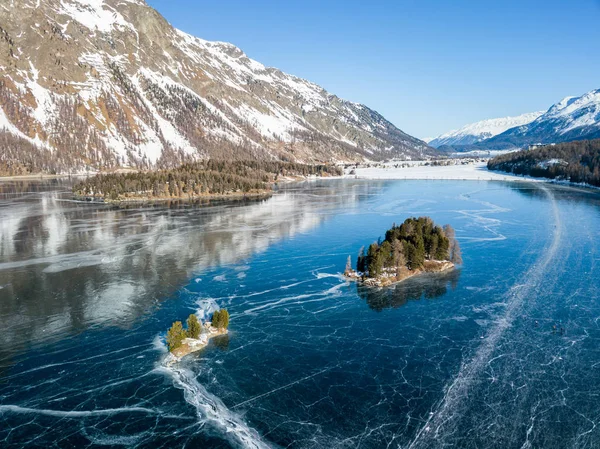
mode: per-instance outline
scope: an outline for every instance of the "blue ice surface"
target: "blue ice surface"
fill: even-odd
[[[0,340],[0,441],[3,447],[127,446],[132,447],[395,447],[534,448],[595,447],[599,441],[597,397],[600,393],[600,315],[598,271],[599,198],[596,193],[540,184],[442,181],[316,181],[284,187],[272,199],[254,203],[121,209],[65,204],[54,191],[7,198],[19,226],[3,228],[2,242],[13,241],[0,265],[1,320],[7,335]],[[454,272],[413,278],[388,289],[361,288],[339,276],[350,254],[354,261],[359,248],[376,240],[395,222],[423,214],[454,227],[463,250],[464,265]],[[208,317],[217,306],[227,308],[231,314],[230,335],[213,341],[208,348],[170,369],[160,365],[166,351],[161,338],[171,322],[197,312]],[[42,200],[47,205],[42,214],[34,207]]]

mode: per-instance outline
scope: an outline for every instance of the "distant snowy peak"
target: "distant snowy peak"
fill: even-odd
[[[527,113],[514,117],[508,117],[493,119],[489,119],[467,125],[459,129],[448,132],[433,139],[428,142],[430,146],[438,148],[444,145],[454,146],[471,145],[493,137],[502,133],[509,129],[516,127],[525,125],[532,122],[544,114],[544,110],[539,112]]]
[[[483,142],[477,145],[490,149],[503,149],[524,148],[531,144],[541,144],[558,143],[579,140],[596,139],[600,138],[600,89],[596,89],[579,96],[567,97],[550,107],[547,112],[528,124],[512,128],[503,133]]]
[[[544,116],[541,117],[542,121],[554,118],[565,118],[568,123],[567,128],[562,130],[562,133],[581,126],[587,126],[591,124],[597,124],[600,118],[598,114],[600,110],[600,88],[589,92],[579,97],[567,97],[551,107]]]

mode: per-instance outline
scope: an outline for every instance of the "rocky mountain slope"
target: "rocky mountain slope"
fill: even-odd
[[[459,129],[448,132],[429,141],[429,145],[438,148],[445,145],[452,146],[472,145],[500,134],[511,128],[524,125],[533,121],[543,114],[544,110],[539,112],[528,113],[518,116],[484,120],[467,125]]]
[[[279,159],[306,162],[396,158],[419,158],[436,152],[425,143],[402,132],[376,112],[363,105],[343,100],[312,83],[251,60],[239,49],[231,44],[205,41],[173,28],[163,17],[142,0],[4,0],[0,6],[0,161],[10,164],[24,164],[29,170],[61,171],[122,166],[145,167],[162,167],[201,158],[242,159]]]

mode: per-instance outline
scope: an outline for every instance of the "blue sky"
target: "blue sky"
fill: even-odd
[[[564,97],[600,88],[600,0],[434,0],[359,1],[355,0],[227,0],[211,1],[185,0],[147,0],[175,26],[204,39],[230,42],[238,46],[251,58],[314,82],[342,98],[363,103],[378,111],[404,131],[421,138],[434,136],[474,121],[546,109]]]

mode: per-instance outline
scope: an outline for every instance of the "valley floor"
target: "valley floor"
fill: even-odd
[[[438,166],[431,166],[417,165],[420,163],[414,162],[409,167],[394,167],[399,163],[387,163],[372,167],[367,167],[354,169],[354,174],[350,174],[351,170],[347,171],[346,176],[367,179],[390,179],[439,180],[463,180],[524,181],[541,182],[545,180],[526,177],[517,176],[505,173],[496,172],[488,170],[485,162],[480,162],[462,165]]]

